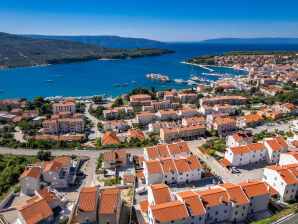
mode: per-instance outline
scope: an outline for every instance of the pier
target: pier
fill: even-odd
[[[214,70],[206,67],[202,65],[199,65],[199,67],[203,68],[212,72],[214,72]]]

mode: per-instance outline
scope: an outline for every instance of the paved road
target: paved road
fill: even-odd
[[[255,128],[247,128],[247,130],[251,130],[253,134],[258,133],[262,131],[268,130],[266,131],[269,132],[274,132],[277,128],[280,131],[288,132],[290,131],[290,127],[293,123],[293,121],[291,120],[283,124],[278,124],[274,122],[270,122],[274,124],[274,126],[270,126],[267,124],[265,124],[261,126],[259,126]]]
[[[277,224],[297,224],[298,222],[298,214],[296,214],[294,215],[284,219],[283,218],[278,221],[272,223]]]
[[[101,135],[97,127],[97,125],[100,121],[95,117],[88,112],[89,109],[91,104],[86,104],[84,114],[85,117],[91,121],[94,125],[91,129],[90,131],[89,140],[91,141],[95,140],[95,139],[100,137]]]

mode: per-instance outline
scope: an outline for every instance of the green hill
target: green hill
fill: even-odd
[[[97,45],[53,39],[45,39],[25,37],[22,36],[4,33],[0,33],[0,68],[11,68],[35,66],[53,64],[58,64],[93,60],[106,58],[109,59],[118,59],[135,58],[153,56],[157,56],[169,53],[173,53],[174,51],[165,49],[148,47],[144,48],[128,49],[112,48],[99,46]]]

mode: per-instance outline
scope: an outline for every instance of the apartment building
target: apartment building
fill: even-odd
[[[116,131],[117,133],[121,131],[123,131],[127,129],[129,127],[127,122],[123,120],[109,120],[111,121],[106,121],[103,125],[104,132],[105,131]]]
[[[259,116],[263,116],[274,120],[277,120],[284,117],[285,113],[281,110],[277,110],[272,107],[268,107],[270,108],[264,108],[258,111],[257,113]]]
[[[266,210],[268,207],[269,200],[270,198],[270,194],[269,187],[267,187],[265,183],[257,180],[252,180],[254,181],[245,182],[237,184],[240,185],[249,200],[250,204],[249,202],[248,214],[256,213],[257,212]]]
[[[201,113],[205,116],[210,115],[208,114],[212,114],[213,110],[213,107],[208,105],[202,105],[201,107],[200,105],[199,112]]]
[[[160,137],[163,141],[167,143],[177,141],[180,139],[184,139],[196,137],[205,135],[205,125],[201,124],[203,125],[196,124],[198,125],[183,126],[179,127],[165,128],[161,128],[160,131]]]
[[[239,96],[218,96],[220,97],[204,98],[200,99],[200,106],[206,105],[213,106],[216,104],[221,104],[238,105],[244,105],[246,103],[247,99],[245,97]]]
[[[196,95],[193,93],[180,93],[178,94],[179,100],[179,102],[186,103],[190,101],[193,102],[196,100]]]
[[[202,169],[201,165],[197,157],[193,155],[188,155],[174,158],[167,157],[154,160],[145,160],[143,163],[144,171],[144,176],[147,184],[154,184],[163,183],[167,184],[176,183],[187,183],[192,181],[196,181],[201,179]]]
[[[298,180],[294,174],[292,173],[290,169],[278,166],[269,166],[264,169],[264,181],[265,181],[271,186],[278,191],[279,194],[282,200],[286,202],[289,201],[294,200],[297,193],[298,185]]]
[[[176,199],[184,203],[188,211],[189,217],[189,222],[192,223],[205,223],[206,217],[206,211],[201,200],[198,195],[194,192],[190,191],[183,191],[185,192],[181,192],[175,193]]]
[[[227,192],[224,190],[220,188],[216,188],[207,190],[204,191],[200,191],[196,192],[200,197],[206,210],[206,223],[214,223],[221,222],[229,220],[229,216],[231,208],[231,201],[229,196]]]
[[[43,121],[43,125],[44,133],[47,134],[56,134],[74,132],[80,133],[84,132],[84,122],[82,118],[60,118],[62,119],[49,120],[45,120]]]
[[[184,108],[178,109],[178,116],[181,118],[185,118],[199,116],[200,114],[197,108],[189,107]]]
[[[101,223],[108,223],[119,224],[120,220],[121,207],[122,207],[121,193],[120,189],[104,189],[101,195],[98,212],[98,222]]]
[[[288,146],[288,144],[281,138],[283,137],[274,137],[270,138],[265,138],[263,141],[263,143],[267,149],[266,157],[266,161],[271,164],[273,164],[278,163],[280,156],[281,153],[286,152],[287,152]]]
[[[130,96],[130,105],[133,106],[139,106],[150,105],[151,103],[151,96],[146,94],[136,94],[138,95],[134,95]]]
[[[207,123],[206,122],[206,121],[204,117],[191,117],[187,118],[183,118],[182,121],[182,125],[185,126],[189,126],[199,124],[199,125]]]
[[[235,113],[235,110],[228,104],[222,104],[224,105],[219,104],[215,104],[213,108],[213,112],[216,113],[228,113],[230,115]]]
[[[248,114],[248,115],[237,117],[237,126],[241,128],[254,127],[259,126],[263,124],[264,124],[265,120],[263,117],[257,114]]]
[[[234,147],[243,145],[247,145],[248,144],[253,143],[253,136],[251,132],[238,132],[238,133],[231,135],[227,136],[227,141],[226,143],[227,147]]]
[[[282,153],[280,154],[279,165],[281,166],[291,164],[297,164],[298,162],[298,152],[285,152],[287,153]]]
[[[236,223],[245,221],[247,216],[249,205],[249,200],[240,186],[232,183],[223,183],[225,184],[220,184],[219,187],[227,192],[231,201],[231,207],[229,213],[229,221]]]
[[[167,203],[173,201],[168,187],[166,184],[152,184],[148,186],[148,201],[149,205],[153,205]]]
[[[52,105],[53,109],[53,113],[56,114],[60,114],[58,113],[63,112],[70,111],[71,113],[75,113],[76,111],[76,104],[73,102],[68,102],[66,103],[62,102],[58,102],[60,103],[55,103]]]
[[[153,147],[148,147],[144,148],[144,159],[147,160],[162,158],[167,157],[173,158],[191,154],[190,153],[190,149],[187,144],[186,142],[177,142],[177,143],[161,145],[151,146]]]
[[[177,115],[176,111],[172,110],[174,109],[171,109],[167,110],[158,110],[158,112],[156,114],[156,119],[162,121],[164,121],[168,119],[169,118],[173,119],[171,120],[176,120],[178,119],[178,115]]]
[[[217,117],[213,122],[207,123],[208,128],[211,129],[217,130],[219,135],[222,136],[223,136],[227,135],[236,130],[236,120],[232,118],[228,117],[220,118],[222,117]]]
[[[127,114],[131,114],[135,111],[133,111],[133,107],[129,106],[125,106],[121,107],[117,107],[105,110],[103,110],[103,114],[106,119],[115,119],[119,118],[119,117],[121,113]]]
[[[157,123],[153,123],[149,124],[149,132],[159,133],[157,132],[159,132],[161,128],[170,128],[176,126],[176,123],[174,122],[155,122]]]
[[[144,124],[145,125],[152,123],[155,119],[156,121],[155,113],[153,112],[149,112],[145,111],[145,112],[136,113],[135,117],[137,122],[140,123]]]
[[[93,223],[97,222],[97,212],[99,200],[99,188],[97,187],[84,187],[80,192],[76,211],[77,213],[78,222],[81,223]]]

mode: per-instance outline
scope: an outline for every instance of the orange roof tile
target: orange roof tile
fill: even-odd
[[[143,157],[139,157],[139,162],[141,163],[145,161],[144,157],[142,156]]]
[[[272,196],[278,194],[278,191],[266,182],[264,182],[267,187],[269,187],[270,195]]]
[[[35,178],[38,178],[39,176],[42,172],[42,170],[40,168],[36,167],[31,167],[29,168],[24,170],[24,171],[20,177],[18,178],[21,179],[27,176]]]
[[[143,178],[144,178],[144,174],[143,171],[138,172],[136,174],[137,178],[140,178],[138,179]]]
[[[135,178],[133,174],[124,174],[123,176],[123,180],[125,180],[127,182],[134,182]]]
[[[57,157],[53,159],[55,160],[53,161],[60,163],[64,166],[68,165],[69,159],[70,161],[70,157]]]
[[[104,154],[104,158],[103,156],[104,160],[105,161],[115,161],[116,159],[116,155],[114,151],[105,151]]]
[[[17,209],[22,215],[27,224],[34,224],[39,222],[43,220],[48,218],[49,216],[53,215],[53,212],[48,204],[45,199],[41,198],[39,198],[34,201],[17,206]]]
[[[98,188],[99,187],[86,187],[81,190],[79,197],[78,208],[78,212],[86,212],[95,211],[96,207],[96,199]]]
[[[155,200],[155,204],[159,204],[166,203],[172,201],[170,193],[168,188],[167,185],[163,184],[154,184],[150,186],[151,190],[152,190],[153,196]]]
[[[298,159],[298,152],[286,152],[288,153],[283,153],[281,154],[292,155],[297,161]]]
[[[286,183],[287,184],[293,184],[298,183],[298,179],[294,176],[292,172],[290,172],[290,170],[284,167],[274,166],[270,166],[265,168],[273,170],[275,170]]]
[[[145,140],[145,136],[143,132],[139,129],[135,129],[133,130],[129,130],[130,134],[128,136],[128,140],[129,142],[132,137],[139,139],[141,141]]]
[[[179,148],[181,152],[190,152],[190,149],[187,143],[185,142],[177,142]]]
[[[60,200],[55,193],[50,192],[50,190],[48,189],[41,189],[43,190],[38,190],[37,193],[49,203],[51,202],[60,201]]]
[[[120,144],[120,141],[118,137],[116,136],[116,132],[114,131],[108,131],[103,135],[102,139],[102,143],[103,145],[107,145]]]
[[[282,150],[282,148],[278,143],[277,141],[273,140],[265,140],[273,151],[277,151]]]
[[[170,222],[168,221],[180,219],[188,217],[188,213],[185,206],[184,205],[181,201],[177,200],[177,201],[170,202],[157,205],[149,205],[150,209],[152,210],[152,214],[155,219],[157,223]]]
[[[242,188],[248,197],[252,197],[256,196],[270,193],[267,188],[264,182],[258,181],[259,180],[254,180],[252,181],[240,183],[239,184]]]
[[[185,203],[186,206],[190,214],[190,216],[194,216],[204,214],[206,213],[202,202],[196,193],[195,193],[191,191],[183,191],[185,192],[180,192],[176,194],[179,195]]]
[[[235,146],[237,147],[232,147],[230,148],[234,155],[235,154],[239,154],[250,153],[250,151],[248,147],[246,146]]]
[[[220,162],[223,166],[228,166],[232,164],[230,161],[224,158],[225,159],[221,159]]]
[[[177,172],[177,170],[172,159],[170,158],[161,158],[160,161],[164,173]]]
[[[190,171],[190,167],[188,165],[187,161],[185,159],[181,158],[175,158],[174,161],[175,164],[177,169],[178,173],[181,173]]]
[[[223,184],[218,185],[223,188],[227,191],[230,196],[231,200],[232,201],[234,205],[238,205],[242,204],[249,203],[249,201],[239,185],[234,184],[230,183],[227,183]]]
[[[140,203],[140,207],[142,212],[147,212],[148,210],[149,203],[148,200],[144,200],[146,201],[141,201]]]
[[[273,137],[278,143],[280,145],[283,147],[288,147],[288,145],[284,139],[282,137],[278,136],[279,137]]]
[[[265,149],[267,148],[263,145],[265,144],[259,143],[250,143],[252,144],[248,144],[245,146],[249,147],[250,150],[253,151],[264,149]]]
[[[190,169],[194,170],[196,169],[200,169],[202,168],[200,163],[197,157],[193,155],[188,155],[184,156],[181,158],[185,158],[187,161],[190,168]]]
[[[159,149],[155,146],[151,146],[153,147],[148,147],[144,149],[147,151],[148,157],[149,159],[153,159],[161,157],[160,156],[158,150]]]
[[[118,194],[120,190],[121,189],[106,189],[102,192],[99,208],[99,215],[104,214],[114,214],[117,212],[113,209],[116,207],[117,209],[117,204]]]
[[[201,198],[205,207],[210,207],[231,202],[229,199],[229,196],[225,190],[218,188],[214,188],[216,189],[211,189],[203,191],[197,192],[196,192]]]
[[[166,145],[157,145],[157,148],[160,156],[169,156],[169,152]]]
[[[43,172],[44,173],[49,171],[58,172],[62,169],[62,164],[58,162],[53,161],[51,162],[46,163],[44,167]]]
[[[162,170],[160,162],[155,160],[147,160],[145,163],[147,167],[148,171],[149,174],[162,173]]]
[[[171,155],[176,155],[181,153],[180,148],[179,150],[178,144],[168,144],[167,146]]]

